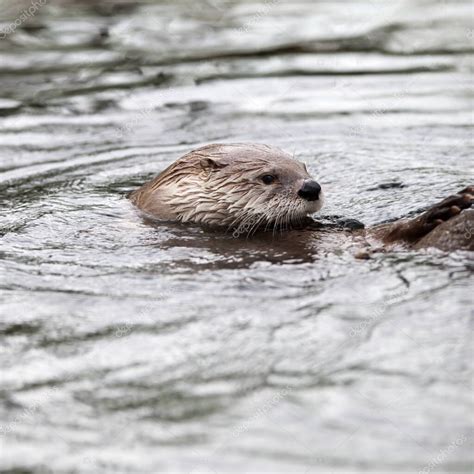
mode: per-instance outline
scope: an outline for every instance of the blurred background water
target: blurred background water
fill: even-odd
[[[473,4],[468,1],[279,1],[35,1],[2,1],[0,33],[0,180],[1,219],[0,279],[0,469],[4,472],[299,472],[304,473],[389,472],[472,472],[472,255],[460,252],[447,255],[434,251],[381,253],[366,261],[353,259],[352,242],[328,231],[313,235],[290,234],[241,239],[196,228],[145,223],[124,196],[189,150],[210,142],[260,142],[280,146],[305,162],[326,191],[327,203],[321,214],[358,218],[368,225],[409,214],[473,182],[472,90]]]

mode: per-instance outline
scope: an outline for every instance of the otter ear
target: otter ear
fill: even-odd
[[[200,162],[201,167],[205,170],[208,171],[216,170],[224,168],[224,167],[228,165],[222,161],[206,157],[201,159]]]

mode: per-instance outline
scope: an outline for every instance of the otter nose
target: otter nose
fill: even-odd
[[[298,195],[302,198],[308,201],[313,201],[318,200],[321,191],[321,187],[316,181],[312,180],[306,180],[301,188],[298,192]]]

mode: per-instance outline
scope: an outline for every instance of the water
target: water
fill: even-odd
[[[404,216],[472,183],[472,4],[468,2],[309,2],[214,2],[48,2],[27,23],[0,41],[0,111],[1,287],[0,358],[1,362],[0,467],[7,472],[345,472],[469,472],[472,468],[472,255],[460,252],[446,255],[436,251],[379,253],[366,262],[354,259],[354,242],[334,232],[269,235],[246,240],[194,227],[154,225],[143,221],[124,196],[187,151],[211,142],[261,142],[279,146],[306,162],[327,193],[323,214],[357,218],[369,224]],[[29,3],[13,2],[3,15],[7,27]]]

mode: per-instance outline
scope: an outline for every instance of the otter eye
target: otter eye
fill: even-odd
[[[264,184],[268,185],[273,183],[276,179],[276,177],[272,175],[268,174],[267,175],[263,175],[261,178],[261,180]]]

